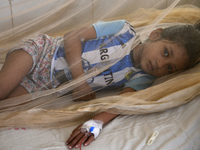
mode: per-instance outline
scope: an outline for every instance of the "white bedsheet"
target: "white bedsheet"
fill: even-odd
[[[163,112],[143,115],[125,116],[120,116],[115,119],[105,127],[99,137],[92,143],[86,147],[82,146],[82,150],[150,150],[200,150],[200,96],[196,96],[194,100],[189,103],[167,111]],[[65,146],[65,142],[71,133],[75,126],[61,129],[12,129],[8,130],[0,131],[0,150],[65,150],[69,149]],[[154,131],[158,131],[160,133],[152,145],[148,146],[147,142],[151,136]]]

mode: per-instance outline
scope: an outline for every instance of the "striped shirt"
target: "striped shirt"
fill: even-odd
[[[93,25],[95,29],[97,34],[97,38],[82,43],[82,60],[83,68],[86,75],[90,69],[90,72],[92,68],[93,70],[105,67],[107,67],[106,69],[96,76],[88,79],[87,82],[91,86],[93,90],[106,89],[113,89],[121,87],[130,87],[136,90],[140,90],[145,88],[150,85],[154,78],[143,71],[139,68],[134,67],[133,64],[134,61],[131,49],[131,45],[135,38],[136,33],[134,29],[131,24],[124,20],[118,20],[120,21],[104,22],[99,22]],[[73,80],[71,72],[67,64],[65,56],[64,47],[61,41],[61,44],[57,48],[54,55],[52,63],[52,67],[51,78],[54,79],[58,76],[59,72],[64,72],[66,79],[70,81]],[[52,82],[54,87],[55,87],[63,81],[59,81],[57,82]],[[141,84],[136,81],[137,79],[141,80],[142,78]],[[133,85],[132,80],[135,80]]]

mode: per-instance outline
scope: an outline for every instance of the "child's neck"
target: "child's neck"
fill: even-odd
[[[144,44],[140,44],[138,45],[134,48],[132,52],[133,52],[133,57],[136,65],[139,66],[140,66],[142,52],[144,47]]]

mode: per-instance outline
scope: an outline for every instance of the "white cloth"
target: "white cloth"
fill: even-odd
[[[194,100],[187,104],[162,112],[142,115],[124,116],[120,116],[116,118],[104,127],[102,131],[100,136],[88,146],[83,146],[82,149],[85,150],[100,150],[104,149],[117,150],[127,150],[131,149],[138,150],[199,150],[200,146],[200,117],[199,113],[200,103],[200,96],[196,96]],[[69,138],[70,134],[77,125],[71,127],[60,129],[12,129],[8,130],[0,131],[0,150],[64,150],[68,150],[67,146],[65,145],[65,141]],[[158,137],[155,140],[151,146],[147,145],[147,143],[154,131],[158,131],[159,133]]]

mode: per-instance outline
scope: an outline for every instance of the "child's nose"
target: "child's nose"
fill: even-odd
[[[156,62],[158,70],[159,69],[161,69],[167,66],[168,66],[168,61],[166,60],[157,60]]]

